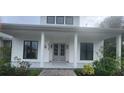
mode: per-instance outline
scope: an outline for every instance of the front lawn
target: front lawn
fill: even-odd
[[[30,69],[27,75],[28,76],[38,76],[42,70],[40,69]]]

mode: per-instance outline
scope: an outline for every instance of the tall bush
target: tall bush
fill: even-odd
[[[0,60],[10,61],[11,57],[11,48],[9,47],[0,47]]]
[[[95,74],[98,75],[115,75],[115,73],[119,72],[120,68],[120,64],[119,61],[116,60],[112,58],[108,57],[104,57],[105,58],[101,58],[99,61],[95,61],[93,64],[95,70]]]
[[[116,58],[116,38],[111,38],[104,40],[104,49],[103,53],[104,57],[107,57]]]

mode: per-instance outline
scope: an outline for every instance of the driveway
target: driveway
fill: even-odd
[[[76,76],[76,75],[72,69],[46,69],[42,70],[42,72],[40,74],[40,76]]]

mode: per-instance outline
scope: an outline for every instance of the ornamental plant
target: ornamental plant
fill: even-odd
[[[93,65],[95,70],[95,74],[98,75],[104,76],[109,75],[111,76],[117,74],[115,73],[119,72],[120,68],[120,64],[119,61],[113,58],[109,57],[103,57],[105,58],[101,58],[101,59],[94,62]]]
[[[94,75],[94,71],[95,73],[93,66],[91,64],[87,64],[83,66],[85,67],[82,68],[82,71],[83,75]]]

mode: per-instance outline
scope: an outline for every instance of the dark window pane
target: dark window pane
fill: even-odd
[[[93,44],[91,43],[81,43],[80,46],[80,60],[93,60]]]
[[[37,59],[38,49],[38,42],[34,41],[24,41],[24,57],[23,55],[24,59]]]
[[[87,44],[87,60],[93,60],[93,45],[94,44],[91,43]]]
[[[58,54],[58,44],[54,44],[54,55],[57,56]]]
[[[55,24],[55,16],[47,16],[47,23],[50,24]]]
[[[66,16],[65,23],[71,25],[73,24],[73,16]]]
[[[86,58],[86,43],[81,43],[80,46],[80,60],[85,60]]]
[[[10,40],[3,40],[3,45],[4,47],[8,47],[11,48],[12,46],[12,41]]]
[[[61,44],[61,51],[60,55],[63,56],[65,55],[65,44]]]
[[[56,19],[56,24],[64,24],[64,16],[57,16]]]
[[[26,59],[27,58],[28,59],[29,58],[30,48],[30,42],[26,41],[28,42],[24,42],[24,58]]]
[[[3,40],[3,46],[1,51],[0,52],[0,58],[3,58],[9,61],[11,60],[11,54],[12,42],[11,40]]]

